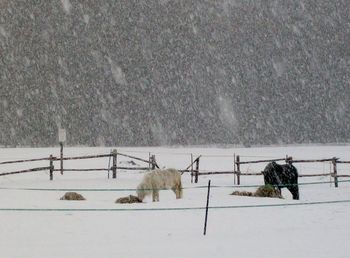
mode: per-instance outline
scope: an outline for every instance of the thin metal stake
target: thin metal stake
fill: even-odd
[[[210,193],[210,188],[211,180],[209,180],[208,185],[207,198],[206,209],[205,218],[204,231],[204,235],[206,235],[207,222],[208,216],[209,201]]]

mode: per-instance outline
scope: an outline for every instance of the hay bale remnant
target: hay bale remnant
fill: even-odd
[[[241,191],[234,191],[231,195],[245,196],[258,197],[263,197],[278,198],[282,198],[282,196],[280,192],[271,185],[262,185],[264,186],[260,186],[255,192]]]
[[[86,200],[81,194],[74,192],[67,192],[64,194],[65,195],[61,197],[60,200],[77,200],[81,201],[82,200]]]
[[[138,198],[139,197],[132,195],[128,195],[130,196],[118,198],[115,202],[115,203],[119,203],[123,204],[128,203],[142,203],[142,200]]]

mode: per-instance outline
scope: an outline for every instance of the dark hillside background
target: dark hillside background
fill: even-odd
[[[295,1],[273,0],[215,0],[144,1],[40,0],[0,0],[0,146],[49,146],[58,144],[57,130],[61,127],[67,129],[67,145],[148,145],[197,144],[269,144],[350,142],[350,0],[305,0]]]

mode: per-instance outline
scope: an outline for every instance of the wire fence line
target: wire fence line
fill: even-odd
[[[0,190],[12,190],[35,191],[73,191],[90,192],[88,191],[97,192],[125,192],[136,191],[138,188],[30,188],[10,187],[0,187]],[[211,188],[232,188],[230,189],[239,188],[256,188],[265,185],[263,184],[255,184],[253,185],[211,185]],[[318,181],[314,181],[310,182],[299,183],[296,185],[303,186],[323,184],[329,184],[333,182]],[[184,187],[182,189],[186,190],[193,189],[205,189],[208,187],[205,185]],[[291,186],[297,184],[281,184],[273,186],[282,187]],[[166,188],[161,188],[157,189],[151,188],[153,189],[142,189],[146,191],[151,190],[170,190]],[[350,180],[339,180],[340,183],[349,183]]]
[[[169,207],[147,208],[0,208],[0,212],[10,211],[19,212],[129,212],[160,211],[184,211],[203,210],[207,208],[204,205],[199,207]],[[270,208],[294,206],[321,205],[331,204],[350,203],[350,199],[343,200],[334,200],[322,201],[300,202],[287,203],[267,204],[238,205],[216,206],[209,206],[208,208],[212,210],[227,209],[232,209],[255,208]]]

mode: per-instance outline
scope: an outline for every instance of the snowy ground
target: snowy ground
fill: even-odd
[[[350,182],[339,182],[339,188],[335,188],[329,177],[301,178],[300,183],[315,182],[320,184],[301,184],[300,189],[301,200],[294,201],[287,190],[283,191],[284,199],[242,197],[229,195],[235,190],[245,190],[254,191],[255,187],[250,186],[264,183],[261,176],[242,177],[241,184],[248,187],[239,188],[234,186],[233,175],[200,176],[198,184],[192,184],[188,174],[183,175],[184,199],[176,200],[172,191],[161,191],[159,203],[152,203],[149,197],[143,204],[118,204],[114,203],[117,198],[133,193],[144,172],[138,171],[119,171],[117,180],[107,178],[107,172],[67,172],[61,175],[56,171],[53,181],[49,181],[49,171],[38,172],[0,177],[0,239],[1,257],[46,257],[72,258],[83,257],[165,258],[260,257],[300,257],[338,257],[350,257],[350,247],[348,243],[350,235]],[[201,155],[200,168],[204,170],[233,170],[233,154],[240,154],[242,160],[282,158],[288,155],[296,159],[309,159],[338,157],[342,160],[350,160],[350,146],[320,146],[265,147],[259,148],[207,148],[203,147],[183,148],[118,148],[119,152],[148,159],[149,152],[155,155],[160,166],[184,169],[189,165],[191,152],[195,156]],[[23,148],[19,149],[0,149],[0,161],[46,157],[52,154],[58,157],[60,148],[44,149]],[[309,174],[327,173],[332,168],[330,164],[303,163],[296,165],[300,174]],[[65,162],[65,168],[80,168],[85,167],[104,168],[108,167],[108,158],[91,160]],[[65,148],[65,156],[76,156],[88,154],[108,154],[111,148]],[[48,166],[48,161],[15,165],[0,165],[0,173],[31,167]],[[203,235],[206,195],[206,186],[210,178],[212,183],[208,221],[207,236]],[[74,190],[84,195],[87,200],[79,202],[62,201],[58,199],[68,190]],[[262,170],[265,164],[242,166],[242,172],[257,172]],[[350,165],[338,165],[338,174],[350,174]],[[127,164],[128,158],[117,158],[120,166]],[[318,202],[332,202],[345,201],[336,203],[312,204]],[[145,166],[141,162],[136,161],[138,165]],[[58,169],[60,163],[54,163]]]

